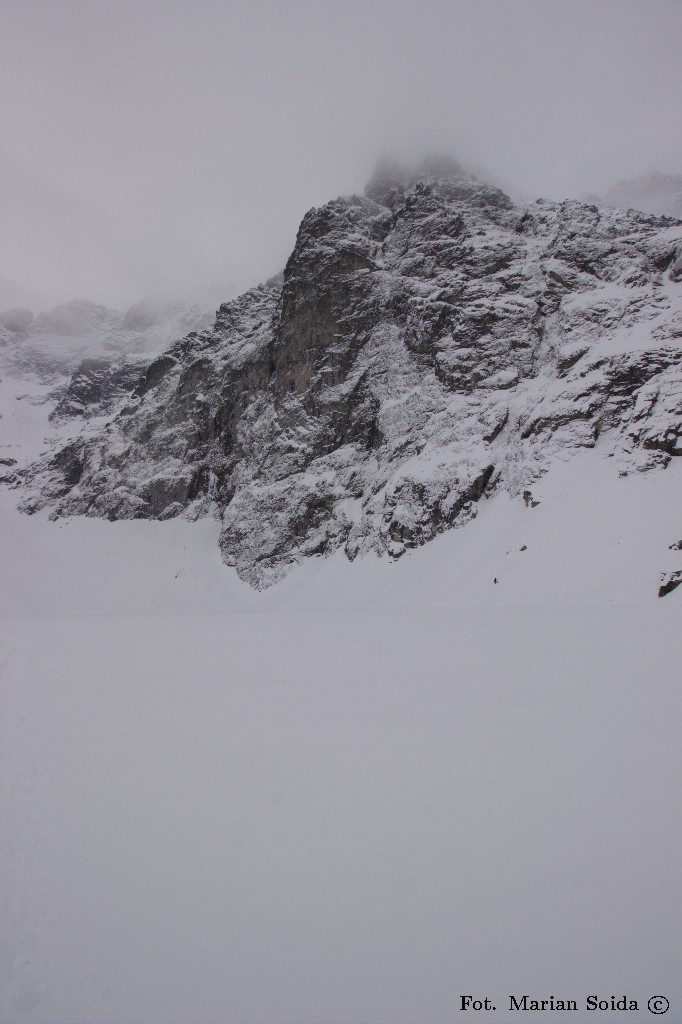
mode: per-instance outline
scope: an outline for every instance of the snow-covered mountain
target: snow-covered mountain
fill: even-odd
[[[515,205],[504,192],[464,173],[457,163],[439,158],[407,178],[384,164],[362,195],[340,198],[305,215],[282,281],[258,287],[221,306],[213,327],[193,331],[147,365],[83,363],[52,413],[57,420],[97,412],[97,430],[91,425],[21,472],[25,512],[47,507],[55,517],[79,514],[117,519],[220,515],[222,558],[258,589],[277,581],[300,559],[343,549],[350,560],[371,550],[395,557],[476,516],[479,501],[501,490],[532,505],[534,484],[556,461],[597,445],[607,472],[663,471],[682,449],[682,224],[672,218],[570,202]],[[112,327],[106,310],[68,307],[52,315],[49,328],[74,334],[71,317],[110,338]],[[147,329],[144,313],[128,313],[122,329]],[[32,336],[46,327],[39,317]]]
[[[0,340],[4,369],[47,379],[73,372],[83,358],[95,358],[112,363],[128,357],[149,356],[163,350],[175,339],[182,337],[192,330],[202,329],[210,325],[212,319],[209,313],[198,306],[181,303],[143,301],[122,312],[84,300],[75,300],[34,316],[30,310],[19,307],[0,313]]]
[[[491,996],[490,1024],[528,1023],[538,1013],[510,1011],[510,996],[561,994],[577,1001],[576,1024],[591,1024],[586,998],[638,1003],[627,1019],[644,1024],[652,993],[664,993],[676,1020],[682,1003],[679,957],[680,609],[682,568],[680,221],[572,202],[520,204],[442,160],[411,176],[384,168],[361,197],[342,198],[306,215],[282,281],[275,280],[223,304],[214,323],[188,332],[140,311],[129,316],[80,303],[41,318],[15,311],[4,323],[0,352],[0,795],[0,1020],[8,1024],[184,1022],[416,1022],[460,1019],[464,994]]]

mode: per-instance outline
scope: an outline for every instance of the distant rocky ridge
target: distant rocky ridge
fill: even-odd
[[[656,171],[635,178],[622,180],[610,188],[603,197],[595,196],[590,200],[600,205],[616,208],[633,209],[656,215],[669,215],[682,220],[682,175],[666,175]]]
[[[27,513],[47,506],[54,517],[81,514],[112,519],[218,515],[222,522],[220,545],[224,560],[254,587],[268,587],[303,558],[343,549],[350,559],[372,550],[394,557],[475,516],[478,502],[502,488],[530,503],[533,484],[556,460],[597,445],[621,473],[663,469],[682,452],[682,223],[672,218],[571,202],[515,205],[503,191],[465,174],[454,161],[438,158],[409,174],[384,163],[363,195],[339,198],[305,215],[282,281],[260,286],[221,306],[212,326],[192,332],[126,379],[94,361],[76,371],[53,415],[67,419],[97,408],[97,429],[85,429],[19,473]]]
[[[91,417],[115,411],[117,401],[134,387],[150,361],[173,342],[193,330],[205,329],[212,324],[214,317],[195,304],[145,301],[135,304],[123,313],[86,300],[75,300],[34,316],[32,311],[19,307],[0,313],[0,375],[18,376],[43,385],[46,392],[44,398],[55,405],[50,417],[51,423],[73,416]]]
[[[5,355],[13,355],[18,366],[49,374],[77,366],[81,358],[119,358],[129,355],[154,354],[165,348],[174,335],[179,338],[192,330],[200,330],[210,326],[214,318],[194,304],[141,302],[122,312],[88,301],[76,300],[35,315],[28,309],[16,308],[0,313],[0,343],[5,349]],[[21,343],[8,348],[11,343]]]

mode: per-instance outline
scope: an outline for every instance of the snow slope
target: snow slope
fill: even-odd
[[[658,600],[658,572],[682,564],[668,545],[682,536],[679,468],[625,479],[605,476],[598,452],[591,450],[542,479],[535,509],[500,495],[482,504],[478,520],[393,563],[370,555],[350,565],[342,555],[307,561],[278,586],[258,595],[221,564],[214,521],[49,521],[2,507],[1,729],[3,913],[0,967],[2,1022],[460,1021],[459,995],[491,995],[499,1009],[488,1021],[531,1020],[535,1015],[507,1012],[509,993],[575,998],[629,994],[643,1009],[628,1020],[650,1020],[645,999],[661,992],[682,1009],[679,969],[680,590]]]

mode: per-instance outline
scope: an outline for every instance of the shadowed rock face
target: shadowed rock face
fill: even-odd
[[[52,503],[54,516],[80,514],[121,518],[222,515],[221,554],[257,588],[272,584],[301,558],[343,548],[350,559],[371,549],[394,557],[475,516],[477,503],[500,487],[520,496],[560,453],[599,444],[624,473],[664,466],[682,451],[682,287],[675,269],[682,259],[682,224],[674,220],[568,202],[515,206],[502,191],[463,174],[456,163],[436,159],[409,179],[393,167],[376,174],[365,195],[338,199],[305,215],[283,277],[220,307],[213,328],[190,335],[138,373],[125,401],[100,432],[84,437],[77,448],[30,467],[28,508]]]
[[[682,584],[682,571],[673,571],[662,574],[660,587],[658,593],[658,598],[666,596]]]
[[[57,422],[62,419],[77,416],[100,415],[113,410],[120,398],[128,394],[137,384],[144,368],[138,363],[121,360],[112,363],[109,359],[83,359],[78,369],[72,376],[66,391],[50,415],[50,421]]]

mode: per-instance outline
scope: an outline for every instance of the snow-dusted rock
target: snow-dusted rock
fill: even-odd
[[[678,570],[675,570],[661,574],[660,585],[658,594],[658,598],[666,596],[682,584],[682,571]]]
[[[212,328],[191,333],[145,367],[107,422],[32,466],[26,475],[26,510],[51,505],[55,516],[82,514],[120,518],[221,515],[223,559],[257,588],[273,583],[301,558],[342,548],[351,559],[371,549],[394,557],[475,516],[477,502],[501,487],[520,498],[555,459],[598,444],[624,473],[664,466],[682,451],[682,224],[671,219],[574,202],[515,205],[503,191],[463,174],[457,164],[439,159],[407,177],[385,166],[362,196],[343,197],[305,215],[282,281],[258,287],[221,306]],[[103,394],[106,371],[92,366],[73,381],[61,409],[79,413],[85,394]]]

